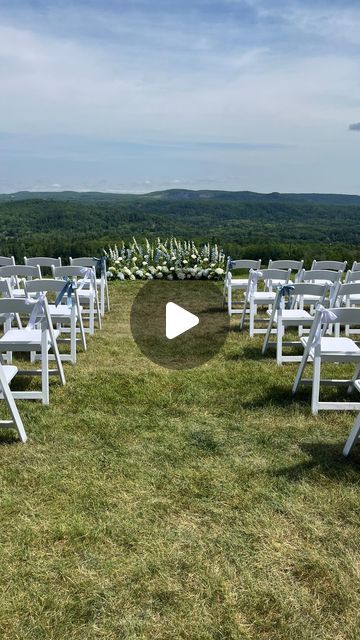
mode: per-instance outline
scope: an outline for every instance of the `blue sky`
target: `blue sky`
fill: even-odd
[[[360,3],[348,1],[216,0],[122,0],[84,1],[0,0],[0,193],[22,189],[43,190],[69,189],[142,192],[171,187],[360,193],[360,124],[360,81]]]

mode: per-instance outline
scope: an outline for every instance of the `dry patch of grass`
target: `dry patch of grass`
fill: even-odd
[[[360,629],[359,475],[360,449],[345,461],[340,452],[354,417],[349,413],[325,413],[312,418],[309,406],[309,390],[303,390],[294,401],[290,396],[296,365],[277,367],[272,357],[260,357],[260,341],[238,333],[235,321],[223,351],[204,367],[186,372],[163,370],[145,359],[133,342],[128,324],[131,303],[140,283],[121,283],[112,285],[113,308],[102,331],[90,340],[88,353],[80,356],[77,368],[66,365],[67,385],[63,390],[53,380],[50,407],[28,402],[19,403],[30,441],[24,447],[6,434],[0,434],[0,536],[0,635],[3,640],[149,640],[158,639],[231,640],[356,640]]]

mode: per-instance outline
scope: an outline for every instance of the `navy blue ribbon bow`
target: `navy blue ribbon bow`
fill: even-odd
[[[73,303],[72,293],[76,289],[76,285],[74,281],[73,281],[68,278],[65,283],[63,287],[57,296],[55,302],[55,306],[57,306],[61,303],[64,296],[68,297],[67,298],[67,305],[70,309],[72,307]]]
[[[278,290],[277,309],[280,309],[281,301],[282,297],[288,296],[288,300],[286,308],[291,310],[292,300],[292,294],[295,289],[294,285],[288,284],[284,284],[286,285],[279,285]]]
[[[96,260],[96,264],[95,267],[96,271],[99,271],[101,275],[105,274],[106,272],[106,257],[104,256],[99,257],[101,258],[96,258],[95,256],[94,260]]]

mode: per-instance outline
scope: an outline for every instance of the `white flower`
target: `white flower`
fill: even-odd
[[[123,269],[123,273],[126,275],[130,276],[131,274],[131,272],[129,268],[125,267]]]
[[[166,274],[169,273],[169,270],[167,266],[163,266],[162,268],[162,272]]]
[[[136,280],[136,278],[134,274],[131,274],[130,276],[130,280]]]
[[[115,273],[116,271],[115,267],[110,267],[109,270],[110,272]]]
[[[172,274],[168,274],[167,276],[167,280],[173,280],[173,275]]]
[[[176,268],[172,266],[171,268],[170,266],[170,271],[174,271],[175,269]]]
[[[117,278],[120,280],[125,280],[124,274],[120,272],[117,274]]]
[[[220,268],[216,268],[215,271],[215,273],[218,275],[222,275],[224,274],[224,270],[223,269],[219,267]]]
[[[216,267],[216,263],[211,263],[210,266],[211,268],[215,268]]]
[[[138,269],[135,273],[135,275],[139,278],[143,278],[144,276],[144,274],[142,270],[140,269]]]
[[[195,254],[191,254],[191,258],[194,260],[195,260],[197,256]]]
[[[173,261],[177,260],[176,259],[176,256],[172,256],[171,259]]]
[[[149,280],[153,279],[153,275],[149,272],[148,271],[145,275],[148,280]]]
[[[177,278],[180,280],[184,280],[186,276],[185,275],[183,272],[179,271],[177,273],[176,271]]]
[[[161,279],[163,278],[163,273],[161,272],[157,272],[155,275],[156,278]]]
[[[142,266],[147,266],[147,262],[145,261],[143,261],[142,264]]]
[[[187,260],[183,260],[183,264],[186,265],[188,264],[188,261]]]
[[[111,278],[113,275],[113,274],[109,269],[106,273],[107,278]]]
[[[209,261],[208,258],[204,258],[203,261],[203,262],[207,263]]]
[[[137,257],[135,255],[132,259],[132,262],[136,263],[135,262],[137,261]]]

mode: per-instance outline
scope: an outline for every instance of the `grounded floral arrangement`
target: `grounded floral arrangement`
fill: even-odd
[[[134,280],[138,279],[145,280],[157,279],[176,280],[194,279],[219,280],[223,279],[225,272],[225,254],[215,245],[206,244],[198,248],[193,241],[180,241],[174,237],[163,242],[159,238],[156,243],[151,243],[145,238],[144,245],[138,244],[135,238],[127,247],[123,242],[120,248],[116,246],[105,252],[107,263],[107,279],[112,280]]]

